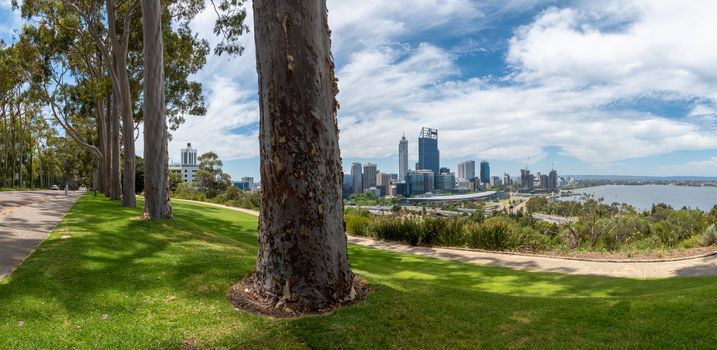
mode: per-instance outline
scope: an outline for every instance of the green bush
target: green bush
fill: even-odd
[[[701,236],[700,238],[701,242],[700,242],[702,246],[706,246],[704,247],[715,245],[717,244],[717,228],[715,224],[711,224],[704,232]]]
[[[349,234],[357,236],[368,236],[368,226],[372,218],[366,216],[354,215],[349,215],[345,217],[346,230]]]

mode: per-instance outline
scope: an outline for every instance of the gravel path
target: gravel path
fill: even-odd
[[[593,261],[575,258],[566,258],[479,251],[474,250],[431,247],[420,247],[394,242],[370,239],[362,237],[348,236],[348,242],[352,244],[384,250],[476,264],[500,266],[518,269],[582,275],[593,275],[634,278],[658,278],[682,276],[712,276],[717,275],[717,253],[705,254],[694,257],[646,261]],[[255,216],[259,215],[259,211],[231,207],[215,204],[196,202],[197,203],[239,211]]]

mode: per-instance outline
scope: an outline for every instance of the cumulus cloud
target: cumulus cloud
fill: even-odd
[[[717,24],[711,17],[717,6],[707,2],[616,0],[607,2],[577,1],[561,8],[553,7],[536,14],[528,25],[514,29],[505,57],[511,73],[502,77],[464,77],[459,61],[463,53],[481,48],[468,38],[491,24],[495,17],[536,7],[539,0],[487,1],[452,0],[388,1],[329,0],[329,18],[338,66],[341,140],[342,156],[367,159],[394,156],[402,131],[414,141],[421,126],[438,128],[442,156],[519,160],[545,158],[547,148],[557,148],[561,154],[598,166],[629,159],[654,156],[682,150],[717,150],[715,107],[717,101],[717,53],[709,43],[717,42]],[[224,159],[254,157],[259,153],[256,135],[248,132],[258,119],[253,39],[251,33],[245,38],[247,53],[239,58],[210,57],[206,68],[197,76],[208,86],[209,115],[190,119],[175,135],[175,145],[199,138],[205,149],[219,150]],[[691,106],[687,114],[677,119],[622,106],[630,101],[647,98],[657,101],[682,101]],[[192,26],[206,37],[212,37],[213,13],[202,13]],[[445,37],[467,39],[459,45],[442,45]],[[411,142],[411,153],[416,155],[415,142]]]

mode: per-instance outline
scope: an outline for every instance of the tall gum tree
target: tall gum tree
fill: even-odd
[[[144,47],[144,155],[145,159],[144,166],[145,200],[144,215],[146,219],[172,219],[172,214],[169,196],[168,170],[167,129],[165,110],[164,81],[163,44],[161,25],[161,8],[159,0],[141,0],[141,6],[142,10]]]
[[[259,246],[255,272],[250,281],[266,303],[277,306],[283,304],[295,311],[306,312],[323,310],[354,298],[356,293],[353,287],[354,279],[347,256],[347,241],[344,229],[342,191],[343,174],[338,140],[336,84],[325,0],[255,0],[253,4],[255,37],[260,99],[260,129],[261,179],[262,185]]]

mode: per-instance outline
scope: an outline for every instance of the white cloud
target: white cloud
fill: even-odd
[[[499,78],[463,78],[457,60],[460,50],[439,47],[440,40],[430,41],[428,34],[463,38],[482,29],[496,19],[490,16],[532,8],[538,1],[484,2],[463,0],[437,1],[329,0],[329,19],[332,30],[334,54],[337,58],[341,108],[339,112],[340,138],[343,157],[380,158],[395,155],[400,134],[405,131],[409,140],[415,140],[421,126],[438,127],[442,156],[518,160],[545,158],[547,147],[558,147],[561,153],[597,166],[628,159],[658,155],[681,150],[708,150],[717,148],[714,119],[717,94],[717,53],[710,43],[717,42],[717,23],[711,19],[717,5],[708,2],[646,1],[577,2],[572,8],[553,8],[538,14],[530,24],[517,30],[509,43],[507,59],[513,70],[510,76]],[[232,130],[258,122],[253,34],[245,36],[247,52],[240,58],[211,57],[198,77],[208,89],[208,116],[188,119],[175,135],[172,152],[185,142],[191,142],[203,151],[213,149],[225,160],[257,156],[259,143],[255,134],[233,135]],[[628,109],[611,108],[618,104],[645,97],[656,100],[701,100],[683,119],[672,119]],[[213,13],[205,12],[193,23],[193,28],[212,40]],[[408,38],[425,37],[424,43],[410,45]],[[477,49],[476,42],[464,41],[468,48]],[[416,155],[415,142],[411,142],[411,154]]]
[[[209,151],[215,151],[224,160],[247,158],[258,156],[258,130],[251,127],[258,122],[258,105],[255,100],[253,91],[226,78],[217,76],[208,78],[204,85],[208,90],[208,108],[206,116],[188,118],[185,124],[172,134],[173,139],[170,145],[170,158],[178,158],[179,149],[190,143],[202,153]],[[238,129],[243,131],[237,134]]]

